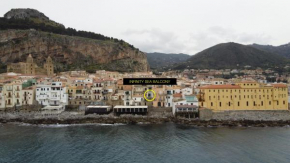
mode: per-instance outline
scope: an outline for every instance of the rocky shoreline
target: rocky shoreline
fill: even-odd
[[[149,117],[143,116],[145,117],[93,117],[71,118],[64,119],[56,118],[16,118],[10,119],[0,118],[0,123],[24,123],[36,125],[40,125],[63,124],[70,124],[68,125],[75,124],[134,124],[161,124],[170,122],[181,125],[200,127],[281,127],[290,125],[290,121],[284,121],[280,120],[276,121],[250,120],[209,120],[189,119],[169,117]]]

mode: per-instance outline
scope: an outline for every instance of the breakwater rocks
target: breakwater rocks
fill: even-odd
[[[288,126],[290,125],[290,121],[282,121],[284,120],[272,121],[254,120],[207,120],[209,121],[201,120],[196,120],[180,119],[176,119],[173,121],[177,124],[187,125],[191,126],[204,127],[279,127]]]
[[[32,118],[27,119],[23,118],[5,119],[0,119],[0,123],[19,122],[23,123],[36,124],[86,124],[91,123],[110,124],[160,124],[168,122],[172,122],[172,118],[168,117],[157,118],[153,117],[147,117],[143,116],[145,117],[92,117],[72,118],[65,119],[57,118],[42,118],[30,119]]]
[[[94,124],[92,123],[101,124],[160,124],[164,123],[171,122],[175,123],[179,125],[183,125],[199,127],[281,127],[290,125],[290,121],[265,121],[243,120],[236,121],[224,120],[225,121],[217,120],[208,120],[208,121],[196,119],[182,119],[170,117],[148,117],[145,116],[141,117],[93,117],[71,118],[66,119],[52,118],[48,118],[26,119],[21,118],[9,119],[5,119],[1,118],[0,123],[4,123],[17,122],[32,124],[36,125],[47,124]]]
[[[286,126],[290,126],[290,120],[279,119],[275,120],[270,120],[266,119],[262,120],[244,119],[212,119],[208,120],[196,119],[191,119],[178,117],[174,117],[169,115],[149,115],[145,116],[139,115],[128,115],[114,116],[113,114],[105,115],[97,115],[95,114],[85,115],[81,112],[64,112],[58,115],[51,115],[47,116],[43,115],[39,112],[31,112],[27,113],[15,112],[0,113],[0,123],[8,123],[12,122],[34,124],[34,125],[49,124],[104,124],[160,124],[169,122],[174,123],[181,125],[184,125],[200,127],[262,127],[273,127],[277,126],[279,127]]]

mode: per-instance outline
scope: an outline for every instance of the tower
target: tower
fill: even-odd
[[[25,68],[26,66],[25,70],[25,74],[28,74],[35,75],[35,67],[33,59],[30,53],[26,60],[26,64]]]
[[[54,74],[54,69],[53,62],[50,56],[48,56],[47,60],[46,58],[46,63],[44,65],[44,69],[46,69],[47,76],[48,74],[49,76]]]

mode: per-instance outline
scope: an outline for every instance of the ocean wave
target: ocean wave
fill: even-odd
[[[93,123],[77,124],[37,124],[21,123],[13,123],[19,126],[34,126],[38,127],[51,128],[60,128],[67,127],[82,126],[116,126],[127,125],[122,123],[109,124],[97,123]]]

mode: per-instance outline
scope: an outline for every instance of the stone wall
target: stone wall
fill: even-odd
[[[262,111],[254,110],[234,111],[230,111],[214,112],[210,109],[201,108],[199,114],[201,120],[254,120],[273,121],[282,120],[287,121],[285,120],[290,120],[290,111],[288,110],[268,110]]]

